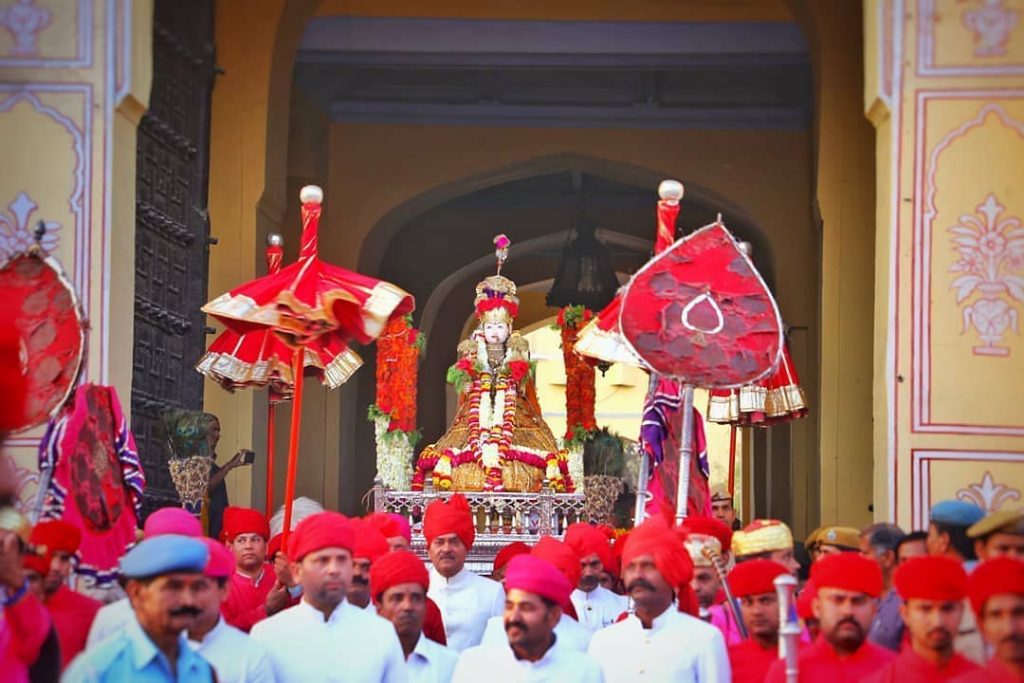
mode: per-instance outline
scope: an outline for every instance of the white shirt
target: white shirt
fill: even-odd
[[[255,642],[244,632],[228,624],[222,617],[214,628],[204,636],[201,642],[188,640],[188,645],[213,666],[219,683],[273,683],[276,679],[271,665],[269,653],[263,646]]]
[[[589,656],[561,646],[556,634],[556,641],[540,660],[533,662],[517,659],[510,647],[483,645],[466,650],[459,658],[451,683],[603,683],[604,679],[600,668],[594,660]]]
[[[501,584],[464,569],[450,579],[445,579],[431,565],[429,569],[430,581],[428,595],[442,612],[448,648],[460,652],[481,642],[487,621],[490,617],[503,615],[505,594]]]
[[[602,666],[606,683],[632,683],[645,680],[661,683],[730,683],[731,671],[723,635],[719,629],[691,616],[678,612],[674,605],[652,621],[652,629],[644,629],[635,614],[594,634],[588,653]]]
[[[300,603],[259,622],[252,629],[250,638],[263,646],[269,653],[276,679],[284,683],[290,681],[342,681],[356,683],[404,683],[407,679],[403,653],[393,626],[390,622],[343,601],[337,606],[325,622],[323,614],[303,599]]]
[[[571,595],[571,599],[581,623],[594,632],[614,623],[620,615],[628,610],[628,598],[617,594],[599,585],[589,593],[576,588]]]
[[[89,630],[86,643],[86,649],[90,649],[111,635],[120,632],[135,616],[129,600],[125,597],[103,606],[98,610]]]
[[[451,679],[459,657],[458,653],[433,641],[421,634],[414,649],[406,660],[406,664],[410,683],[448,683]]]
[[[587,652],[592,635],[590,630],[567,615],[563,613],[554,630],[559,645],[569,649],[583,653]],[[507,634],[504,627],[504,616],[489,618],[481,643],[485,646],[508,646]]]

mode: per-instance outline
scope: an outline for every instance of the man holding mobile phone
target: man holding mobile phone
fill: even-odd
[[[245,449],[241,450],[222,466],[217,464],[216,448],[220,438],[221,429],[218,417],[211,416],[212,420],[209,435],[209,446],[214,462],[211,468],[208,483],[209,505],[209,535],[214,538],[220,538],[223,522],[223,514],[229,504],[225,479],[229,472],[238,467],[252,464],[254,459],[253,451]]]

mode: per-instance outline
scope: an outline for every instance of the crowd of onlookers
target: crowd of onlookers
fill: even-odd
[[[601,525],[572,523],[560,538],[544,537],[532,545],[514,542],[497,551],[489,578],[465,567],[476,536],[475,519],[459,494],[429,505],[421,522],[428,561],[410,551],[414,533],[406,517],[381,512],[351,519],[306,501],[286,539],[260,511],[228,507],[219,539],[204,536],[198,519],[181,508],[163,508],[149,515],[138,540],[120,560],[121,597],[105,605],[72,589],[79,530],[60,520],[40,522],[22,541],[14,532],[0,531],[0,575],[4,598],[0,635],[2,679],[90,681],[292,681],[321,680],[384,681],[787,681],[779,639],[796,648],[799,680],[942,681],[1022,680],[1024,670],[1024,510],[985,511],[965,501],[944,501],[931,508],[928,530],[906,534],[892,524],[875,524],[863,530],[832,525],[814,531],[799,548],[785,523],[761,518],[739,528],[727,492],[715,491],[714,517],[689,517],[681,527],[656,517],[625,534]],[[799,582],[791,621],[780,619],[778,578],[788,576]]]

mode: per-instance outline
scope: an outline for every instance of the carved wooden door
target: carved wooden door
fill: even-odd
[[[205,320],[200,308],[207,295],[209,228],[207,206],[210,99],[214,75],[213,0],[156,0],[154,12],[153,77],[150,106],[138,129],[136,210],[133,385],[131,400],[132,426],[147,479],[143,515],[163,506],[179,504],[167,467],[167,450],[160,436],[161,413],[169,408],[201,409],[203,404],[203,381],[193,367],[205,349]]]

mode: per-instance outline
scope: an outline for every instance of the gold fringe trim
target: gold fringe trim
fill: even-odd
[[[198,372],[216,381],[229,390],[238,388],[271,386],[277,391],[287,396],[291,395],[294,380],[291,366],[276,357],[251,363],[243,361],[227,354],[215,353],[207,353],[200,360],[195,367]],[[305,349],[304,366],[317,368],[323,372],[323,384],[330,389],[336,389],[346,382],[363,364],[362,360],[351,348],[339,355],[324,367],[318,355],[310,349]]]
[[[621,363],[637,367],[646,368],[647,364],[634,353],[619,335],[599,328],[597,324],[597,319],[593,319],[582,329],[574,346],[574,350],[579,354],[610,363]]]

